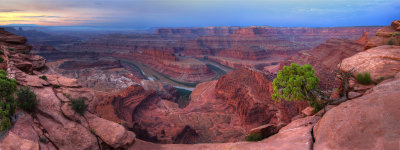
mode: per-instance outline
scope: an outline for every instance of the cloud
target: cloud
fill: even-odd
[[[25,21],[27,20],[0,20],[0,22],[20,22]]]
[[[90,21],[92,20],[84,19],[64,19],[63,21],[75,22],[76,21]]]
[[[14,9],[0,9],[0,12],[15,12],[20,11],[22,10]]]
[[[400,3],[396,0],[361,0],[245,0],[247,1],[239,0],[2,0],[0,7],[0,12],[11,12],[15,11],[28,12],[37,12],[40,14],[30,15],[24,15],[20,18],[12,18],[16,20],[23,19],[58,21],[62,23],[67,23],[79,25],[120,26],[144,27],[177,26],[239,26],[260,25],[283,26],[340,26],[374,24],[379,25],[386,24],[387,20],[393,19],[395,15],[400,16]],[[369,18],[365,16],[374,17]]]
[[[45,15],[42,15],[38,16],[19,16],[22,18],[66,18],[68,17],[56,16],[51,16]]]

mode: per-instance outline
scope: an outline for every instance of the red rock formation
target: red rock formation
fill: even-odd
[[[40,58],[44,60],[41,56],[21,54],[9,47],[26,47],[24,40],[14,40],[17,39],[23,39],[7,32],[0,31],[0,37],[7,39],[13,39],[11,44],[0,40],[0,48],[7,60],[6,69],[9,73],[8,77],[16,80],[19,86],[27,86],[34,92],[38,100],[38,104],[33,113],[28,114],[22,111],[18,110],[18,116],[15,124],[9,132],[4,132],[2,136],[5,140],[0,140],[0,149],[86,149],[125,148],[133,143],[135,139],[135,134],[127,130],[122,126],[118,124],[98,117],[98,116],[91,114],[99,99],[95,97],[103,94],[89,89],[82,88],[75,80],[58,75],[45,74],[47,81],[39,78],[42,74],[40,67],[46,65],[35,62]],[[77,114],[69,104],[70,99],[75,99],[81,97],[87,98],[88,110],[84,112],[85,117]],[[32,65],[26,65],[22,70],[17,66],[24,62]],[[69,98],[63,96],[67,94]]]
[[[400,95],[400,72],[394,78],[394,79],[383,82],[370,90],[370,92],[360,97],[345,102],[327,112],[314,128],[313,133],[315,138],[314,149],[396,149],[400,148],[398,139],[400,139],[400,134],[393,134],[400,131],[400,110],[399,111],[400,103],[399,99]],[[392,138],[387,138],[388,135]],[[386,114],[383,117],[382,114]]]
[[[153,91],[146,91],[140,86],[132,86],[119,95],[113,97],[114,110],[119,117],[135,126],[133,129],[138,135],[144,139],[162,143],[183,143],[216,142],[241,141],[250,129],[268,123],[275,124],[288,123],[292,117],[298,114],[307,104],[302,103],[296,104],[292,102],[285,102],[276,104],[271,98],[270,94],[271,84],[263,74],[256,71],[245,69],[240,69],[231,72],[216,81],[207,82],[199,84],[192,93],[189,105],[182,109],[178,108],[177,104],[172,102],[160,99]]]
[[[248,128],[252,128],[268,123],[275,124],[284,123],[288,123],[292,117],[298,114],[300,110],[302,110],[304,105],[300,104],[296,109],[295,103],[290,103],[284,102],[276,104],[271,98],[272,88],[272,83],[268,81],[265,75],[256,71],[247,69],[240,69],[230,72],[226,75],[221,77],[218,81],[216,88],[216,97],[220,99],[226,100],[226,102],[230,107],[231,110],[239,115],[243,124]]]
[[[367,33],[365,32],[364,32],[361,38],[354,42],[364,45],[367,43],[368,39]]]
[[[356,54],[343,60],[342,63],[342,70],[347,71],[354,70],[354,77],[358,74],[367,72],[370,73],[371,79],[375,81],[389,78],[393,77],[396,73],[400,71],[400,46],[395,46],[386,45],[382,46],[378,46]]]
[[[116,113],[119,117],[120,118],[128,122],[132,122],[134,119],[133,113],[140,110],[141,109],[145,109],[146,106],[151,104],[151,102],[155,97],[157,92],[153,91],[145,91],[144,88],[139,85],[134,85],[129,87],[113,99],[113,104],[116,109],[115,108]]]
[[[225,66],[227,66],[231,68],[237,68],[235,69],[244,68],[253,68],[261,70],[265,67],[278,65],[280,63],[278,62],[284,61],[287,56],[277,57],[272,57],[268,59],[262,60],[258,60],[254,61],[250,60],[242,60],[229,58],[223,57],[208,56],[207,58]]]
[[[137,57],[141,59],[151,59],[147,61],[155,61],[160,59],[164,60],[173,61],[178,61],[178,59],[175,55],[173,50],[171,49],[166,49],[160,48],[158,49],[146,49],[142,51],[138,51],[134,53],[133,54]]]
[[[376,36],[374,36],[370,38],[369,39],[365,46],[365,50],[375,47],[383,45],[400,45],[400,31],[398,26],[399,22],[399,20],[395,20],[397,21],[393,21],[391,26],[387,26],[378,30],[376,33]]]
[[[119,60],[111,59],[101,59],[97,60],[68,60],[63,62],[59,67],[60,69],[71,70],[76,70],[90,68],[110,69],[115,68],[121,68],[122,66]]]
[[[74,59],[65,59],[53,62],[47,63],[49,69],[44,73],[52,73],[50,74],[58,73],[68,77],[78,79],[78,82],[86,87],[91,88],[97,90],[110,92],[113,91],[118,91],[128,87],[133,84],[137,84],[138,83],[145,78],[140,71],[135,68],[131,68],[127,66],[121,64],[120,61],[112,58],[102,58],[98,59],[94,58],[88,58],[81,60],[76,58]]]
[[[53,53],[57,51],[55,48],[50,45],[40,44],[37,44],[33,45],[32,51],[35,53],[46,52],[50,53],[49,52]]]
[[[341,36],[345,35],[349,35],[352,33],[361,33],[364,31],[366,31],[373,34],[380,27],[348,27],[326,28],[285,28],[273,27],[255,26],[250,27],[214,27],[192,28],[162,28],[156,29],[155,35],[160,35],[164,37],[191,37],[208,35],[209,36],[215,36],[238,35],[247,35],[247,36],[272,34],[273,35],[285,34],[290,35],[290,34],[315,35],[321,34],[332,35],[337,35]]]
[[[6,70],[9,66],[6,64],[10,61],[14,62],[13,63],[13,66],[29,74],[32,74],[32,71],[36,69],[40,69],[44,67],[45,63],[45,59],[41,56],[33,55],[28,54],[30,51],[32,47],[29,45],[25,44],[27,40],[25,37],[15,35],[0,28],[0,48],[2,52],[0,55],[0,57],[2,57],[4,61],[0,63],[0,69],[2,69]]]
[[[137,61],[138,61],[144,64],[152,69],[169,77],[175,80],[182,82],[186,82],[195,83],[199,82],[208,81],[212,79],[216,76],[216,73],[211,70],[206,64],[198,60],[191,58],[183,58],[179,59],[172,54],[174,53],[151,50],[155,53],[145,52],[147,53],[136,52],[129,54],[124,53],[114,54],[114,58],[115,57]],[[152,54],[156,54],[158,57],[153,56]],[[166,58],[162,57],[166,55]]]
[[[279,58],[284,59],[295,54],[300,51],[311,49],[332,37],[337,38],[355,39],[365,31],[369,36],[377,30],[378,27],[357,27],[335,28],[284,28],[262,27],[207,27],[205,28],[171,28],[157,29],[155,34],[110,34],[103,36],[90,36],[83,42],[76,42],[73,44],[67,44],[59,45],[60,49],[73,51],[80,50],[101,53],[102,56],[113,56],[138,61],[174,80],[193,83],[208,81],[215,78],[216,74],[212,71],[203,63],[187,57],[218,57],[213,60],[233,68],[248,67],[253,67],[262,70],[266,67],[274,65],[281,60],[271,62],[271,59]],[[49,60],[56,60],[71,56],[68,54],[54,54],[50,52],[51,54],[42,53]],[[240,60],[245,60],[260,61],[250,63]],[[70,57],[78,56],[83,54],[75,54]],[[85,53],[85,57],[90,55]]]
[[[143,88],[148,91],[151,90],[155,90],[159,96],[163,99],[169,100],[177,103],[178,97],[179,99],[179,94],[177,90],[171,85],[163,82],[146,80],[142,80],[140,83]]]
[[[221,35],[221,36],[225,35],[229,35],[233,33],[238,27],[205,27],[201,28],[157,28],[155,34],[164,37],[191,37],[195,36],[212,35]]]
[[[236,47],[233,49],[229,49],[223,50],[217,53],[216,56],[223,57],[233,58],[237,59],[246,60],[260,60],[265,59],[268,57],[268,53],[264,50],[258,47],[240,46],[241,47]]]
[[[392,22],[391,25],[392,29],[399,31],[400,31],[400,20],[396,20]]]

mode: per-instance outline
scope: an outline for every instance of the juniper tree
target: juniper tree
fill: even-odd
[[[277,101],[280,102],[282,99],[288,101],[296,101],[305,100],[309,102],[310,106],[314,107],[316,111],[320,110],[324,106],[328,104],[338,104],[346,100],[347,100],[347,94],[349,78],[350,78],[353,72],[343,72],[338,69],[337,74],[338,74],[337,78],[342,81],[343,91],[343,97],[336,99],[331,99],[323,93],[319,89],[318,85],[320,81],[318,77],[314,73],[312,66],[308,64],[301,66],[293,62],[290,66],[284,66],[283,69],[278,72],[277,77],[273,81],[273,91],[272,98]]]

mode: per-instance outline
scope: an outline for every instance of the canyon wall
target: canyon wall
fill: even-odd
[[[52,74],[59,73],[64,75],[64,76],[77,79],[79,83],[89,88],[101,91],[105,91],[109,92],[114,91],[118,91],[126,88],[134,84],[139,84],[145,77],[141,74],[140,70],[133,68],[125,69],[124,65],[119,62],[121,61],[111,58],[98,58],[90,59],[86,58],[76,59],[70,58],[56,61],[48,62],[47,65],[49,69],[47,69],[43,72]]]
[[[99,34],[83,35],[79,38],[68,36],[63,39],[58,36],[39,32],[31,31],[15,30],[13,31],[30,36],[34,48],[34,52],[43,56],[50,61],[55,61],[66,58],[83,57],[92,59],[99,57],[107,57],[111,56],[120,59],[130,60],[143,64],[166,77],[179,82],[186,82],[192,84],[212,80],[219,76],[205,63],[192,58],[208,58],[213,61],[231,68],[251,67],[262,70],[266,67],[274,67],[280,62],[294,55],[303,50],[310,50],[329,39],[336,38],[352,40],[356,40],[364,33],[368,36],[373,35],[381,27],[345,27],[323,28],[285,28],[261,26],[254,26],[250,27],[215,27],[193,28],[158,28],[154,34],[132,33]],[[43,36],[36,39],[35,33]]]

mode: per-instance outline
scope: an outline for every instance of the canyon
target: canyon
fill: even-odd
[[[396,142],[400,137],[398,125],[400,104],[398,100],[400,85],[399,55],[400,46],[387,44],[391,40],[398,43],[400,32],[398,21],[394,21],[391,26],[383,27],[302,28],[248,27],[161,28],[151,34],[128,34],[86,35],[84,40],[69,41],[83,37],[69,37],[63,42],[46,43],[40,40],[27,44],[27,39],[0,29],[0,47],[3,52],[1,56],[5,61],[0,64],[1,69],[7,70],[10,78],[15,78],[19,86],[30,86],[40,101],[34,113],[27,113],[17,109],[18,118],[11,129],[5,134],[0,136],[0,149],[190,149],[262,149],[266,147],[273,149],[395,149],[400,147]],[[356,67],[355,73],[370,72],[374,82],[368,86],[359,84],[353,76],[350,80],[349,100],[338,105],[329,105],[323,110],[317,112],[307,111],[312,109],[306,101],[285,101],[277,102],[272,99],[272,82],[279,70],[290,63],[311,64],[320,80],[320,88],[330,95],[335,95],[334,87],[340,91],[341,83],[336,78],[336,71],[349,71]],[[71,98],[87,98],[88,110],[82,115],[76,114],[68,104]],[[258,142],[244,142],[245,138],[252,133],[260,133],[264,139]],[[190,95],[183,106],[181,102],[183,95],[182,90],[190,90]],[[46,80],[38,77],[47,76]],[[371,122],[376,128],[371,129]],[[73,136],[77,132],[81,136]]]
[[[344,27],[322,28],[283,28],[263,26],[252,26],[250,27],[213,27],[191,28],[156,28],[153,33],[127,33],[93,34],[95,33],[66,35],[65,39],[60,36],[33,30],[8,30],[32,39],[28,43],[33,45],[33,53],[43,56],[50,62],[66,59],[79,62],[82,57],[91,62],[103,58],[119,60],[122,67],[117,67],[113,70],[123,69],[133,73],[129,76],[123,71],[114,72],[109,68],[105,78],[107,83],[101,83],[97,85],[90,80],[103,80],[104,77],[97,77],[90,71],[82,68],[73,70],[57,69],[58,65],[49,65],[53,70],[66,73],[66,76],[74,78],[82,78],[81,83],[90,78],[84,85],[92,87],[103,87],[102,85],[107,84],[114,88],[122,84],[113,81],[118,80],[125,80],[125,87],[139,82],[134,78],[154,80],[168,83],[176,87],[180,87],[192,90],[199,83],[215,80],[229,71],[243,67],[248,67],[263,71],[278,67],[282,62],[303,50],[310,50],[332,38],[351,40],[357,40],[364,33],[368,36],[374,36],[379,27]]]

